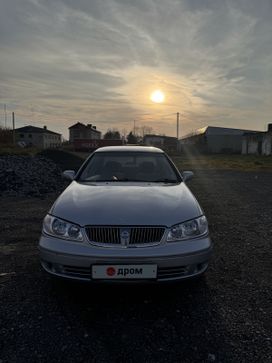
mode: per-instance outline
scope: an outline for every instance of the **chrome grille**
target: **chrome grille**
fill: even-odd
[[[136,246],[136,245],[157,244],[162,240],[163,235],[165,231],[165,227],[155,227],[143,226],[139,227],[135,226],[131,227],[122,226],[118,227],[104,226],[87,226],[86,231],[87,235],[90,241],[96,244],[109,245],[118,245],[127,246],[131,245]],[[128,242],[124,245],[120,234],[122,230],[129,231],[130,236]]]
[[[120,232],[119,228],[113,227],[87,227],[86,230],[89,240],[93,242],[99,243],[120,244]]]
[[[130,240],[129,244],[133,244],[152,243],[160,242],[162,238],[164,232],[164,228],[158,228],[143,227],[139,228],[131,228],[131,231]]]

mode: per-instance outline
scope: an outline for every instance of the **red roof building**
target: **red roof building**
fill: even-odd
[[[77,123],[69,127],[69,140],[72,144],[73,143],[77,140],[87,140],[85,141],[92,140],[97,140],[101,139],[101,132],[96,129],[96,126],[89,124],[86,125],[80,122],[77,122]]]

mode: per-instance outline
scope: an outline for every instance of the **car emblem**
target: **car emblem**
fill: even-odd
[[[120,231],[120,235],[121,245],[123,246],[127,246],[129,244],[130,238],[130,229],[125,229],[121,228]]]

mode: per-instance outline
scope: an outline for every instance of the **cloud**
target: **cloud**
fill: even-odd
[[[104,131],[109,127],[125,127],[130,129],[134,118],[140,123],[151,122],[154,130],[160,133],[175,135],[175,114],[178,110],[183,116],[183,132],[212,123],[247,128],[258,128],[270,119],[270,102],[272,90],[272,27],[271,22],[272,8],[270,0],[264,0],[258,4],[253,0],[227,0],[216,2],[209,0],[91,0],[8,0],[1,5],[0,22],[0,60],[1,104],[7,104],[10,111],[15,109],[19,125],[34,122],[41,125],[46,122],[50,127],[67,135],[67,128],[75,119],[95,123]],[[166,94],[166,104],[154,106],[149,99],[150,91],[160,87]]]

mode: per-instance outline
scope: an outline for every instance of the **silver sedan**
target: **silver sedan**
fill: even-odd
[[[97,282],[118,282],[127,281],[132,282],[156,281],[161,282],[179,280],[203,274],[207,268],[212,251],[212,244],[209,237],[207,220],[199,204],[185,183],[194,174],[190,172],[179,172],[169,157],[161,149],[150,147],[118,146],[120,147],[104,147],[96,150],[84,163],[77,173],[71,170],[65,171],[63,175],[73,181],[58,198],[44,219],[42,233],[39,243],[39,247],[42,267],[50,274],[70,279]]]

